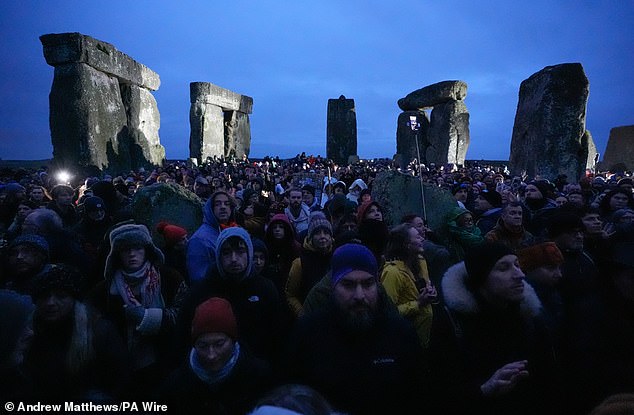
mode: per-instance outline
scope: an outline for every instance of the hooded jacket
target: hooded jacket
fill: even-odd
[[[465,284],[468,277],[464,261],[448,269],[442,282],[442,290],[446,307],[435,312],[430,347],[430,359],[436,409],[442,408],[443,414],[465,413],[514,414],[557,413],[557,402],[558,386],[555,359],[550,338],[541,318],[542,309],[540,301],[531,286],[524,282],[524,298],[520,303],[503,309],[496,308],[489,304],[478,294],[469,290]],[[492,397],[484,397],[480,388],[496,371],[505,365],[520,360],[528,360],[529,377],[522,380],[510,392]]]
[[[209,273],[210,269],[215,269],[215,265],[216,259],[215,255],[216,247],[216,241],[220,232],[220,225],[213,211],[213,205],[215,197],[218,193],[225,194],[232,200],[230,196],[224,192],[218,192],[208,199],[203,208],[203,222],[189,240],[187,248],[186,261],[189,281],[193,284],[199,282]],[[234,217],[234,206],[232,206],[232,212],[229,221],[232,222]]]

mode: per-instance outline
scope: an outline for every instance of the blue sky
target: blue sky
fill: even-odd
[[[48,33],[79,32],[109,43],[160,74],[162,87],[154,93],[161,115],[160,137],[169,159],[187,159],[189,136],[189,82],[207,81],[254,98],[251,156],[258,157],[268,154],[290,157],[301,151],[325,155],[327,99],[343,95],[356,101],[359,155],[363,158],[392,157],[396,147],[397,100],[413,90],[442,80],[461,79],[469,85],[465,102],[471,115],[469,159],[508,159],[520,82],[546,66],[568,62],[581,62],[591,83],[586,126],[603,154],[611,127],[634,124],[634,0],[595,1],[410,1],[240,1],[30,1],[4,0],[0,5],[0,157],[4,159],[40,159],[52,157],[48,119],[48,98],[54,71],[44,60],[39,36]]]

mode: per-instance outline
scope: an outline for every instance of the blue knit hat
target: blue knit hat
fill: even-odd
[[[346,275],[352,271],[359,270],[367,272],[377,278],[378,272],[378,267],[376,259],[370,250],[363,245],[350,243],[341,246],[334,251],[331,261],[332,268],[331,281],[333,287]]]
[[[13,248],[20,245],[28,245],[33,247],[39,250],[45,254],[48,259],[49,253],[49,245],[45,238],[39,235],[35,234],[22,234],[14,239],[9,245],[9,249]]]

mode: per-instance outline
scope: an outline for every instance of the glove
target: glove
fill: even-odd
[[[145,308],[140,305],[136,306],[126,306],[125,309],[126,320],[131,323],[136,327],[140,324],[143,319],[145,315]]]

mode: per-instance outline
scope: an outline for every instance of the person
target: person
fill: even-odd
[[[360,178],[354,180],[349,188],[346,196],[348,200],[358,205],[361,203],[359,201],[362,191],[368,189],[367,184]]]
[[[423,252],[423,256],[426,260],[430,279],[435,286],[439,285],[441,279],[449,265],[449,251],[442,245],[431,240],[435,235],[425,224],[424,219],[417,214],[405,214],[401,219],[400,223],[407,223],[411,225],[416,229],[423,240],[422,244]]]
[[[480,192],[475,200],[474,211],[479,214],[476,224],[480,230],[482,235],[486,235],[496,224],[501,215],[502,209],[502,196],[496,191],[491,191],[485,190]]]
[[[35,278],[39,274],[45,270],[49,263],[49,246],[46,240],[42,236],[31,234],[27,234],[16,237],[9,245],[7,253],[6,264],[6,275],[3,275],[2,288],[10,289],[24,295],[31,295]]]
[[[285,214],[275,214],[271,219],[268,225],[265,236],[265,241],[268,251],[268,257],[269,259],[265,273],[274,283],[280,297],[285,299],[285,291],[290,269],[294,260],[299,257],[301,250],[301,246],[295,237],[294,229]]]
[[[460,207],[455,207],[449,213],[446,220],[447,234],[448,234],[446,242],[444,244],[450,252],[450,261],[453,265],[463,260],[465,255],[465,250],[476,245],[481,244],[484,240],[479,229],[475,224],[472,213],[468,210]]]
[[[146,226],[138,224],[124,224],[113,229],[109,234],[110,248],[104,271],[104,283],[98,287],[96,301],[104,315],[112,321],[126,342],[130,357],[130,368],[132,372],[132,386],[139,395],[147,397],[158,384],[158,380],[167,369],[167,360],[176,323],[176,317],[186,289],[182,276],[173,270],[163,267],[164,257],[153,241]]]
[[[303,201],[303,197],[301,189],[297,188],[292,188],[288,190],[289,206],[285,208],[284,212],[292,225],[296,235],[299,234],[308,229],[310,218],[310,209]]]
[[[55,264],[38,276],[34,284],[33,297],[36,307],[34,321],[34,334],[31,347],[26,357],[25,362],[33,378],[37,398],[45,402],[80,401],[88,400],[102,402],[108,402],[121,399],[129,379],[127,353],[123,340],[117,332],[112,323],[100,317],[93,308],[89,306],[82,300],[83,280],[81,275],[70,267],[60,264]]]
[[[632,192],[619,188],[617,188],[608,192],[602,199],[599,204],[599,209],[602,219],[607,222],[612,222],[613,220],[612,215],[618,210],[626,208],[634,209],[634,199]]]
[[[204,280],[188,293],[180,310],[176,339],[177,346],[175,359],[182,359],[187,348],[187,333],[190,329],[196,307],[211,297],[222,297],[229,301],[236,316],[242,344],[250,348],[254,355],[269,362],[275,361],[280,351],[284,327],[280,327],[280,299],[272,281],[253,272],[253,248],[250,236],[243,228],[232,227],[223,230],[219,235],[215,254],[218,259],[216,267]]]
[[[302,187],[302,193],[303,203],[307,205],[311,212],[322,209],[316,197],[316,190],[314,186],[310,184],[307,184]]]
[[[191,347],[187,360],[169,376],[160,389],[157,400],[168,405],[169,410],[184,414],[204,413],[213,414],[241,415],[246,413],[271,384],[271,368],[266,362],[253,356],[247,347],[240,341],[237,321],[230,303],[225,298],[212,297],[197,306],[191,324],[190,335]]]
[[[216,245],[216,241],[221,230],[227,227],[236,226],[234,212],[236,205],[235,200],[225,191],[215,191],[207,201],[203,208],[203,222],[188,241],[186,258],[188,283],[193,284],[202,281],[209,271],[215,268],[215,263],[216,259],[214,255]]]
[[[378,294],[378,265],[371,251],[360,244],[345,244],[333,252],[331,263],[332,297],[329,306],[306,315],[299,320],[289,344],[287,355],[287,369],[289,378],[292,382],[305,384],[315,389],[325,397],[336,410],[354,415],[361,414],[410,413],[425,401],[422,353],[415,331],[409,323],[396,313],[387,312],[385,303]]]
[[[285,384],[275,389],[259,400],[254,409],[249,415],[335,415],[331,406],[324,397],[315,390],[306,385],[292,384]]]
[[[285,289],[285,296],[289,306],[295,317],[301,316],[303,312],[303,304],[309,291],[329,271],[333,243],[332,226],[322,213],[321,216],[313,216],[308,229],[308,234],[305,239],[300,256],[292,262]]]
[[[51,191],[52,201],[47,204],[47,208],[56,212],[62,220],[64,228],[68,228],[76,224],[78,220],[78,216],[73,203],[73,198],[74,192],[73,188],[67,185],[59,184],[54,187]]]
[[[442,291],[446,307],[435,314],[430,347],[431,385],[438,413],[457,414],[469,413],[514,414],[557,413],[557,384],[556,367],[549,335],[540,318],[541,305],[533,289],[524,281],[525,277],[519,266],[518,259],[511,249],[502,244],[484,243],[467,250],[465,259],[448,270],[442,282]]]
[[[506,245],[515,250],[532,245],[535,241],[535,237],[523,227],[524,217],[524,211],[520,202],[511,202],[504,207],[498,221],[491,231],[485,234],[485,239],[490,242],[498,242]]]
[[[398,308],[400,314],[411,322],[416,329],[419,340],[423,348],[428,348],[433,313],[431,304],[437,301],[438,295],[429,278],[426,261],[423,257],[422,238],[417,230],[409,224],[402,224],[391,229],[386,250],[386,262],[381,271],[380,281],[392,301]]]
[[[10,241],[22,233],[22,226],[26,217],[34,210],[38,208],[38,205],[33,202],[29,200],[19,200],[15,216],[11,224],[7,228],[5,237]]]
[[[35,307],[30,296],[20,294],[11,290],[0,289],[0,398],[4,402],[11,402],[31,400],[35,398],[32,380],[24,364],[25,357],[32,342],[33,334],[32,324]]]
[[[184,228],[166,221],[161,221],[156,226],[157,232],[163,237],[164,245],[162,250],[165,260],[165,266],[169,267],[180,273],[187,282],[186,252],[188,241],[188,231]]]

